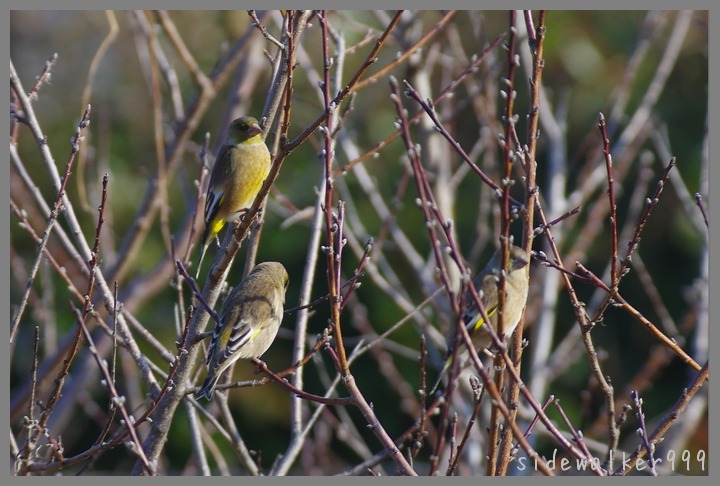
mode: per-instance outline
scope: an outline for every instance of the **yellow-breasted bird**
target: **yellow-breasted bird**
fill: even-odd
[[[289,280],[288,274],[284,266],[277,262],[264,262],[255,266],[245,279],[230,293],[223,303],[219,320],[214,329],[206,361],[208,373],[201,387],[195,394],[196,399],[203,397],[211,400],[217,382],[222,372],[239,359],[248,359],[260,356],[265,353],[275,339],[283,317],[285,294]]]
[[[515,245],[510,245],[509,262],[505,267],[506,271],[505,284],[505,298],[503,304],[503,333],[506,339],[510,337],[518,324],[527,300],[529,281],[529,259],[525,250]],[[502,252],[499,248],[493,255],[481,272],[474,278],[473,282],[488,318],[493,329],[497,329],[498,311],[498,293],[499,277],[501,269]],[[476,349],[480,350],[490,347],[492,342],[483,318],[477,307],[469,289],[465,296],[466,308],[463,317],[463,321]],[[444,365],[435,384],[429,393],[432,394],[451,365],[456,339],[457,328],[453,327],[447,338],[447,351]]]
[[[251,206],[271,168],[271,159],[269,151],[261,135],[261,128],[255,117],[243,116],[232,121],[229,127],[227,138],[218,155],[212,170],[207,191],[204,213],[205,226],[200,243],[201,253],[196,274],[196,279],[199,274],[203,259],[210,243],[218,234],[227,222],[235,219]]]

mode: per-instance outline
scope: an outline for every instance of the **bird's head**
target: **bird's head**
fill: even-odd
[[[260,134],[262,130],[258,122],[254,117],[248,116],[243,116],[232,121],[229,127],[228,134],[228,142],[234,145],[242,143]]]

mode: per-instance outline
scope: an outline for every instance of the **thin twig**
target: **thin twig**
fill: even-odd
[[[603,152],[607,174],[608,188],[607,192],[609,200],[610,216],[610,224],[611,230],[610,234],[611,242],[611,268],[610,272],[611,288],[617,288],[619,279],[617,266],[618,262],[618,249],[617,208],[614,185],[612,157],[610,150],[610,142],[607,133],[604,114],[600,113],[599,116],[598,127],[602,136]]]
[[[256,27],[260,32],[264,38],[273,44],[281,50],[284,50],[285,48],[284,44],[278,40],[268,32],[267,28],[263,24],[258,17],[255,10],[247,10],[248,14],[252,20],[252,25]]]
[[[616,305],[626,311],[654,335],[658,339],[674,351],[677,356],[681,358],[683,362],[687,364],[697,371],[701,371],[701,366],[686,353],[678,344],[676,340],[668,337],[623,298],[616,289],[611,289],[599,278],[580,263],[578,261],[577,265],[578,269],[586,274],[591,279],[593,284],[606,292],[615,301]]]
[[[642,445],[645,449],[648,459],[649,471],[652,476],[658,476],[656,467],[655,448],[655,444],[650,441],[648,437],[648,433],[645,421],[645,415],[642,409],[643,402],[636,390],[631,390],[631,398],[633,402],[636,417],[639,423],[639,426],[636,432],[640,438]]]
[[[666,415],[652,432],[648,436],[649,443],[655,445],[661,441],[668,430],[680,417],[692,398],[697,394],[708,380],[708,376],[709,366],[707,361],[700,370],[690,386],[684,390],[681,396],[670,411]],[[635,469],[638,461],[645,457],[647,450],[641,443],[636,449],[627,459],[622,461],[621,465],[613,472],[613,475],[626,475]]]
[[[40,243],[23,295],[20,300],[16,311],[11,322],[10,345],[12,347],[19,323],[27,304],[27,300],[41,262],[41,261],[54,226],[60,213],[64,208],[64,202],[66,198],[66,189],[76,156],[80,149],[80,143],[84,139],[83,132],[89,124],[90,106],[88,105],[85,112],[76,128],[75,133],[71,140],[72,141],[71,150],[60,185],[55,203]],[[16,85],[16,91],[18,91],[19,85]]]
[[[709,228],[709,221],[707,212],[700,193],[696,193],[695,195],[695,199],[698,206],[703,216],[705,223],[706,227]]]

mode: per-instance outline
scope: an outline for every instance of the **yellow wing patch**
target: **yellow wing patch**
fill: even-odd
[[[477,320],[475,320],[475,322],[471,324],[472,326],[472,331],[470,332],[475,332],[479,330],[483,325],[485,321],[480,313],[478,312]],[[495,313],[496,312],[496,308],[492,309],[486,312],[488,319],[492,319],[492,317]]]
[[[212,240],[221,230],[225,224],[225,220],[219,218],[214,220],[211,224],[210,229],[210,236],[209,240]]]

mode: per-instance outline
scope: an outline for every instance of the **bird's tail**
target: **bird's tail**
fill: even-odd
[[[433,386],[428,393],[428,397],[434,394],[442,379],[450,367],[452,360],[452,355],[449,355],[446,359],[444,364]]]
[[[214,374],[209,374],[206,378],[201,387],[195,394],[194,396],[196,400],[200,399],[201,397],[205,397],[208,401],[211,400],[213,395],[215,386],[218,379],[218,376]]]
[[[209,240],[208,236],[209,232],[209,225],[206,224],[206,226],[203,232],[200,242],[200,256],[197,268],[196,273],[195,279],[198,280],[199,274],[205,254],[209,245]]]
[[[204,242],[202,243],[201,244],[201,252],[197,268],[196,270],[196,274],[195,279],[197,280],[199,276],[200,271],[205,254],[209,245],[208,245]]]

